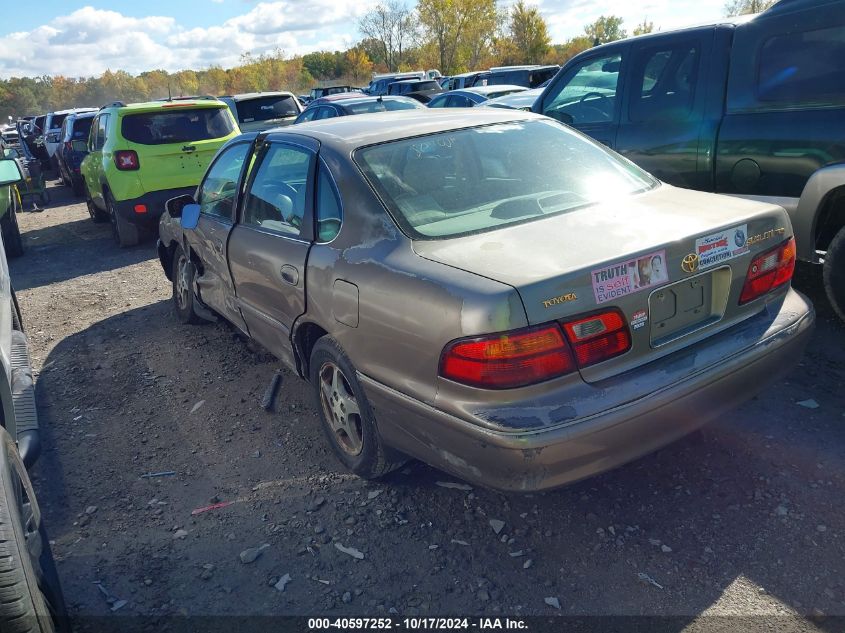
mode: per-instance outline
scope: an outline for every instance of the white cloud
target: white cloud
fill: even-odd
[[[373,0],[363,0],[352,5],[334,0],[279,0],[259,3],[244,14],[207,28],[187,28],[170,17],[158,16],[131,18],[117,12],[86,7],[51,20],[49,25],[40,26],[28,32],[18,32],[0,36],[0,77],[50,75],[83,76],[98,75],[107,69],[121,69],[134,73],[160,68],[172,71],[188,68],[199,69],[215,64],[225,67],[236,65],[243,53],[261,54],[280,49],[289,54],[299,54],[322,49],[342,49],[352,44],[357,17],[368,8]]]

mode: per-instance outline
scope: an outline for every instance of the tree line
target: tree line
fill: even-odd
[[[162,70],[152,70],[133,75],[122,70],[108,70],[97,77],[40,76],[0,79],[0,120],[73,107],[98,106],[117,100],[129,103],[172,96],[203,94],[218,95],[257,91],[286,90],[301,93],[316,85],[330,82],[364,86],[374,72],[438,68],[444,75],[503,65],[537,63],[562,64],[575,55],[593,46],[628,37],[622,18],[613,15],[601,17],[584,27],[583,33],[558,44],[552,44],[548,25],[537,8],[520,0],[506,9],[499,8],[495,0],[418,0],[414,8],[409,7],[399,0],[384,0],[359,19],[358,29],[362,38],[355,46],[343,51],[321,51],[304,55],[288,56],[280,50],[258,56],[243,54],[237,66],[227,69],[217,66],[199,70],[184,70],[172,73]],[[728,15],[756,12],[771,6],[775,0],[731,0],[724,9]],[[645,19],[631,30],[634,36],[655,31],[654,24]]]

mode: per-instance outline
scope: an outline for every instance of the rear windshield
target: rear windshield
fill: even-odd
[[[90,129],[93,121],[93,117],[90,118],[78,119],[73,123],[72,140],[88,139]]]
[[[239,122],[246,123],[257,121],[262,121],[293,116],[297,116],[299,112],[293,96],[272,96],[242,101],[238,101],[236,105],[237,109]]]
[[[380,112],[416,109],[421,109],[425,107],[420,104],[404,101],[385,99],[381,101],[376,100],[352,104],[342,104],[345,110],[353,114],[360,114]]]
[[[208,140],[224,137],[230,134],[234,129],[231,119],[228,115],[228,108],[205,108],[197,109],[179,108],[169,111],[162,111],[125,115],[122,120],[121,133],[128,141],[139,144],[152,145]]]
[[[648,174],[557,122],[534,120],[484,126],[395,141],[356,150],[354,158],[397,222],[410,236],[422,239],[442,239],[484,231],[555,215],[607,199],[628,195],[655,186],[656,182]]]

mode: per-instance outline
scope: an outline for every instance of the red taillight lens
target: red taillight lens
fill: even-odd
[[[794,272],[796,257],[796,246],[794,237],[771,250],[763,253],[754,258],[750,264],[739,302],[740,305],[747,303],[781,286],[790,282]]]
[[[628,327],[621,313],[614,310],[595,314],[564,323],[563,327],[574,352],[579,367],[583,368],[609,359],[627,352],[631,346],[631,340]]]
[[[440,373],[443,377],[472,386],[494,389],[514,388],[540,382],[575,371],[575,364],[560,327],[553,324],[457,341],[447,346],[442,355]]]
[[[129,170],[139,170],[139,162],[137,153],[133,150],[119,150],[114,152],[114,161],[118,170],[126,171]]]

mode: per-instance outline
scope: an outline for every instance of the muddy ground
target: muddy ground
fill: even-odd
[[[150,243],[122,251],[113,244],[108,225],[94,224],[80,201],[53,182],[53,202],[44,212],[19,215],[28,251],[10,264],[33,354],[39,408],[46,446],[35,476],[69,608],[82,630],[93,628],[85,615],[146,616],[147,623],[173,614],[204,615],[289,614],[678,615],[684,625],[701,615],[800,616],[790,622],[806,630],[833,629],[829,616],[845,614],[845,348],[842,327],[826,304],[815,268],[801,267],[794,284],[816,303],[819,323],[808,351],[788,377],[704,431],[627,466],[556,492],[506,496],[482,489],[465,490],[438,486],[455,479],[416,461],[381,482],[365,482],[345,472],[334,459],[321,434],[308,385],[287,374],[275,415],[261,409],[260,400],[278,364],[247,346],[227,325],[179,326],[170,308],[171,289]],[[256,561],[244,564],[240,553],[266,544]],[[192,516],[192,510],[227,500],[231,505]],[[336,545],[361,551],[363,560],[342,552]],[[282,592],[273,586],[287,574],[291,579]],[[499,535],[491,528],[490,519],[505,522]],[[796,404],[812,398],[818,409]],[[143,478],[165,470],[174,475]],[[787,620],[771,617],[776,629]],[[114,597],[107,600],[96,580]]]

